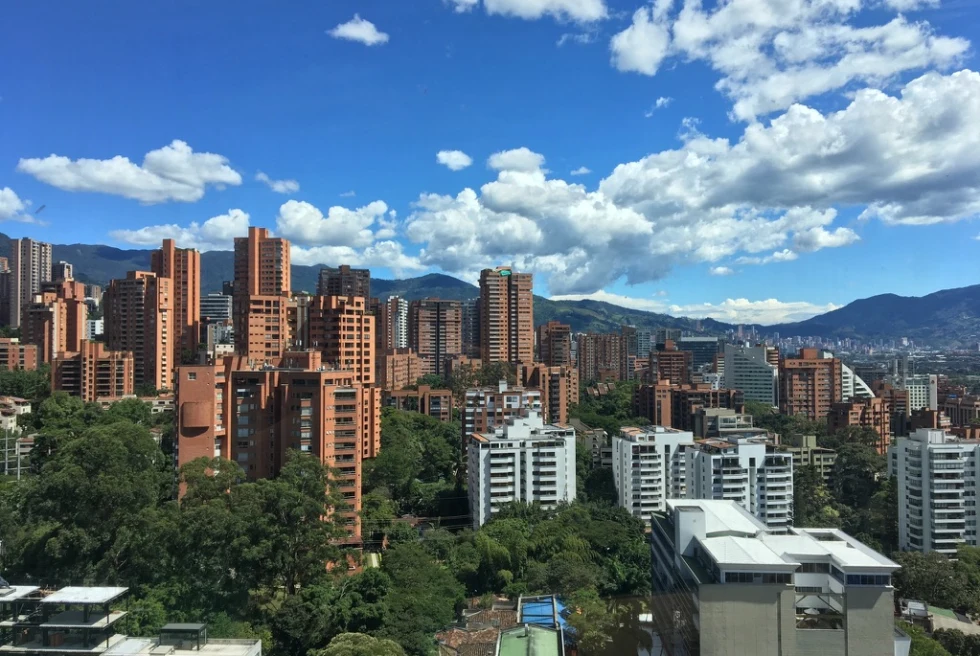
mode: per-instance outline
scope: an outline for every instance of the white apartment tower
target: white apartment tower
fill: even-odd
[[[11,255],[9,263],[11,273],[9,294],[10,312],[10,327],[20,328],[23,308],[30,304],[35,294],[40,293],[41,283],[50,281],[52,270],[52,245],[27,238],[11,240]]]
[[[696,446],[686,452],[687,499],[724,500],[734,501],[751,513],[774,532],[785,532],[791,524],[793,500],[793,473],[792,454],[787,451],[779,451],[776,446],[762,438],[732,436],[727,439],[714,439],[699,441]]]
[[[618,504],[645,522],[649,522],[654,513],[663,512],[667,499],[682,498],[686,495],[684,450],[694,447],[693,433],[659,426],[649,426],[642,429],[634,427],[624,427],[612,440],[614,484],[617,490]]]
[[[952,555],[959,544],[977,545],[977,518],[978,468],[980,464],[980,442],[961,440],[940,430],[919,428],[909,437],[899,437],[888,449],[889,475],[897,477],[898,489],[899,546],[901,550],[936,551]]]
[[[938,409],[938,376],[926,374],[907,376],[904,380],[904,388],[907,390],[909,398],[909,412],[925,408],[936,410]]]
[[[567,426],[545,425],[538,410],[533,410],[525,417],[513,417],[493,430],[471,435],[467,445],[468,489],[470,509],[474,530],[483,525],[504,505],[513,502],[540,503],[545,509],[553,509],[560,503],[573,501],[576,496],[576,445],[574,428]]]
[[[409,348],[409,304],[407,300],[398,296],[391,296],[384,302],[388,304],[391,320],[392,348]]]
[[[724,354],[724,388],[742,390],[745,401],[753,401],[773,406],[778,405],[778,369],[767,360],[768,348],[764,346],[749,347],[726,344]]]

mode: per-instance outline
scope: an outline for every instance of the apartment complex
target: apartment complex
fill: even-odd
[[[577,362],[580,380],[587,383],[614,380],[620,379],[625,358],[624,341],[622,335],[613,333],[606,334],[590,333],[586,333],[577,335]]]
[[[542,400],[540,390],[509,386],[506,381],[500,381],[497,387],[473,388],[466,391],[463,412],[462,432],[464,440],[473,433],[487,433],[506,423],[508,419],[526,417],[532,412],[542,413]]]
[[[536,330],[537,337],[538,357],[537,361],[542,363],[549,367],[573,367],[572,350],[572,335],[570,326],[556,321],[549,321],[548,323],[538,326]]]
[[[288,301],[291,288],[290,247],[288,240],[270,237],[267,228],[249,227],[248,237],[236,237],[234,245],[233,311],[235,350],[239,354],[258,360],[282,356],[288,346]]]
[[[925,408],[933,410],[938,409],[938,375],[933,375],[925,374],[908,376],[903,380],[903,388],[907,391],[909,399],[909,412]]]
[[[534,354],[533,287],[532,273],[516,273],[509,266],[482,270],[480,276],[480,317],[481,358],[483,363],[508,362],[514,363],[533,362]]]
[[[731,434],[758,433],[765,438],[767,432],[763,429],[755,429],[753,416],[730,408],[709,408],[701,407],[693,414],[693,433],[698,439],[713,438],[723,438]]]
[[[170,278],[173,296],[172,329],[172,338],[176,355],[179,361],[183,360],[185,355],[192,358],[196,353],[200,336],[201,306],[201,267],[200,254],[197,250],[177,248],[173,239],[164,239],[161,248],[151,252],[151,271],[161,278]]]
[[[841,361],[814,348],[802,348],[797,357],[787,357],[780,360],[779,407],[781,412],[790,416],[801,415],[811,420],[822,420],[829,414],[832,405],[842,401],[842,376]]]
[[[409,347],[409,302],[398,296],[392,296],[384,300],[378,301],[376,310],[377,324],[376,346],[379,352],[391,349],[403,349]]]
[[[173,389],[173,373],[177,364],[173,339],[173,281],[169,278],[161,278],[150,272],[130,271],[125,279],[111,280],[104,297],[106,323],[105,338],[107,349],[114,351],[129,351],[134,355],[136,385],[151,385],[156,389]]]
[[[46,282],[41,284],[41,290],[32,297],[31,301],[22,308],[21,336],[24,342],[36,345],[41,363],[50,363],[57,353],[64,351],[78,351],[85,336],[87,313],[88,309],[84,298],[84,287],[82,283],[63,279],[56,282]]]
[[[655,513],[664,512],[667,499],[682,498],[686,495],[686,464],[684,452],[694,445],[693,433],[660,426],[650,426],[643,428],[625,427],[612,438],[612,468],[619,506],[648,523]]]
[[[702,409],[719,408],[732,409],[739,413],[744,413],[744,402],[741,390],[725,389],[714,389],[711,384],[679,385],[662,381],[656,384],[639,386],[634,390],[633,409],[634,416],[647,418],[654,425],[669,426],[682,430],[695,431],[696,414]]]
[[[667,340],[662,346],[650,354],[651,360],[651,381],[666,381],[683,385],[690,384],[693,365],[693,352],[679,350],[673,340]]]
[[[462,320],[461,331],[463,355],[467,357],[477,359],[481,357],[481,325],[480,300],[478,298],[461,301],[461,314]]]
[[[199,457],[220,457],[237,462],[251,479],[272,477],[278,473],[289,450],[310,453],[338,471],[337,487],[347,506],[341,512],[352,540],[360,539],[359,519],[361,486],[361,464],[364,458],[374,456],[377,451],[372,427],[380,423],[380,398],[376,389],[365,387],[358,383],[353,372],[325,366],[318,351],[290,352],[260,365],[240,356],[227,357],[217,364],[180,367],[176,392],[177,424],[176,464],[180,466]]]
[[[739,504],[775,532],[785,532],[791,524],[793,503],[793,476],[792,455],[783,451],[764,438],[731,436],[726,439],[710,439],[700,441],[685,453],[687,477],[687,499],[730,500]]]
[[[537,410],[532,410],[524,417],[514,417],[494,429],[471,433],[466,448],[469,504],[475,530],[483,525],[504,505],[515,501],[541,504],[544,509],[553,509],[560,503],[573,501],[576,496],[576,450],[575,430],[569,426],[546,425]]]
[[[416,390],[408,389],[383,393],[383,402],[386,407],[392,407],[401,410],[424,414],[444,422],[450,422],[452,418],[452,392],[447,389],[434,389],[426,385],[420,385]]]
[[[462,309],[459,301],[429,298],[415,301],[410,304],[408,322],[409,343],[422,362],[423,374],[447,375],[446,361],[462,354]]]
[[[874,448],[883,455],[889,446],[891,435],[891,410],[886,399],[872,397],[855,401],[833,404],[827,418],[828,430],[832,433],[845,428],[854,427],[867,428],[875,431],[879,437]]]
[[[219,293],[211,293],[201,297],[200,303],[200,314],[201,320],[209,323],[216,322],[230,321],[232,319],[233,305],[233,300],[232,296]]]
[[[422,362],[414,351],[408,348],[400,348],[398,349],[390,349],[377,356],[378,368],[376,379],[377,383],[382,390],[395,391],[401,390],[410,385],[414,385],[424,375]]]
[[[51,281],[69,280],[73,280],[73,266],[71,263],[64,261],[60,261],[52,264],[51,275]]]
[[[288,331],[292,339],[305,346],[322,352],[323,363],[353,372],[356,382],[367,385],[375,382],[375,318],[368,310],[366,297],[328,296],[305,297],[305,303],[297,304],[293,309],[294,317],[303,314],[302,318],[295,319],[295,325]]]
[[[977,514],[978,482],[977,473],[980,468],[980,441],[960,439],[941,430],[919,428],[907,437],[900,437],[888,449],[889,475],[896,477],[898,488],[899,548],[903,550],[938,551],[951,556],[959,544],[977,545]]]
[[[52,245],[26,238],[11,240],[11,254],[9,262],[10,277],[7,292],[9,304],[9,320],[11,328],[17,328],[21,326],[23,308],[31,302],[35,294],[40,292],[42,283],[51,281],[52,263]]]
[[[337,268],[322,268],[319,273],[317,296],[358,296],[366,299],[371,298],[370,280],[371,282],[370,269],[353,269],[347,265],[342,265]]]
[[[689,351],[692,355],[692,361],[693,371],[699,372],[708,367],[713,367],[716,358],[719,354],[721,345],[719,339],[715,337],[708,337],[686,336],[675,340],[677,348],[682,351]]]
[[[541,391],[542,411],[543,415],[549,423],[563,424],[568,422],[568,415],[570,407],[578,404],[579,398],[578,372],[574,367],[551,367],[541,364],[535,364],[527,366],[517,366],[520,372],[519,380],[523,386]]]
[[[26,370],[31,371],[37,369],[39,363],[38,352],[38,346],[31,344],[24,344],[17,338],[0,338],[0,368],[10,371],[17,370]]]
[[[908,637],[895,629],[893,589],[890,578],[900,566],[838,529],[810,529],[790,528],[784,533],[774,533],[736,502],[715,500],[677,500],[668,502],[666,512],[653,518],[651,535],[654,589],[652,612],[654,626],[668,654],[731,656],[754,654],[777,656],[802,656],[816,654],[859,654],[863,656],[891,656],[908,651]]]
[[[101,342],[84,340],[77,351],[60,351],[51,363],[51,389],[79,397],[85,401],[94,401],[105,398],[118,399],[134,394],[136,385],[135,370],[135,358],[131,351],[111,351]]]
[[[782,446],[792,457],[794,473],[804,466],[813,466],[821,476],[825,484],[829,485],[832,472],[837,455],[833,449],[818,447],[816,435],[791,435],[785,437]]]
[[[726,344],[724,348],[724,387],[741,390],[746,401],[760,402],[775,408],[778,404],[778,390],[779,374],[778,365],[772,364],[769,355],[771,347],[761,346],[751,347]]]

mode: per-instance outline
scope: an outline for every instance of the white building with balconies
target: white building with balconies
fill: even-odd
[[[613,476],[618,498],[618,504],[635,516],[649,522],[654,513],[663,512],[667,499],[684,498],[686,489],[685,482],[686,476],[684,451],[694,445],[693,433],[660,426],[648,426],[644,428],[624,427],[613,439]]]
[[[899,437],[888,449],[889,475],[896,477],[898,486],[899,547],[903,550],[938,551],[952,556],[959,544],[977,545],[977,511],[978,469],[980,465],[980,440],[962,440],[941,430],[919,429],[907,437]]]
[[[490,431],[472,434],[467,442],[468,492],[474,530],[483,525],[504,505],[513,502],[540,503],[544,509],[553,509],[560,503],[573,501],[576,496],[576,443],[574,427],[562,425],[545,425],[539,410],[533,409],[522,417],[511,417]]]

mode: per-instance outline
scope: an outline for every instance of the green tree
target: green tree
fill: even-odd
[[[967,650],[966,635],[961,631],[957,629],[938,629],[933,634],[933,639],[951,654],[959,655],[968,653]]]
[[[103,412],[99,419],[100,423],[111,423],[124,420],[137,424],[147,426],[151,425],[151,410],[148,404],[138,399],[123,399],[110,405],[108,409]]]
[[[854,508],[866,507],[878,488],[878,477],[885,472],[884,458],[868,445],[860,443],[845,443],[840,446],[832,473],[831,479],[834,496],[841,505]]]
[[[347,633],[336,636],[325,649],[311,651],[309,656],[405,656],[405,651],[394,641],[381,638],[377,638],[361,633]]]
[[[833,499],[826,487],[822,476],[817,468],[811,465],[806,465],[801,467],[794,472],[793,482],[794,492],[793,525],[800,527],[829,527],[828,521],[833,518]]]
[[[586,587],[578,590],[569,595],[568,604],[570,611],[567,621],[571,628],[580,654],[585,656],[608,654],[613,642],[613,635],[617,629],[617,613],[611,611],[608,604],[599,595],[594,587]]]
[[[158,390],[152,383],[142,383],[135,386],[134,394],[138,397],[153,397],[158,395]]]
[[[938,642],[928,636],[924,630],[920,627],[903,622],[899,625],[911,637],[911,643],[910,656],[951,656],[949,652]]]
[[[36,401],[47,397],[50,393],[50,365],[44,364],[34,371],[0,369],[0,395],[14,396]]]
[[[957,569],[955,563],[943,554],[935,551],[927,553],[917,552],[902,552],[895,554],[894,559],[902,567],[893,576],[897,596],[902,598],[922,600],[932,605],[948,608],[955,608],[959,606],[962,592],[966,586],[965,577]]]
[[[585,500],[592,502],[616,505],[618,498],[618,494],[614,481],[612,469],[607,467],[597,467],[589,472],[585,480],[584,486]]]
[[[444,389],[446,385],[445,379],[441,376],[437,374],[425,374],[416,380],[416,387],[421,386],[428,386],[434,389]]]

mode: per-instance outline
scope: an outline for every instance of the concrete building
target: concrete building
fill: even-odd
[[[4,368],[9,371],[20,370],[32,371],[37,369],[39,363],[38,346],[31,344],[22,344],[18,338],[0,338],[0,368]]]
[[[195,357],[199,341],[201,314],[201,273],[200,252],[194,249],[177,248],[173,239],[164,239],[161,248],[151,253],[151,271],[161,278],[171,278],[173,293],[172,339],[178,360],[183,360],[185,354],[188,359]]]
[[[827,357],[816,348],[802,348],[797,357],[787,357],[780,360],[779,383],[779,405],[781,413],[789,415],[801,415],[811,420],[823,420],[830,411],[832,404],[842,402],[842,362],[836,357]]]
[[[555,321],[551,321],[536,328],[537,335],[538,361],[549,367],[573,367],[572,352],[572,341],[571,326]]]
[[[960,439],[941,430],[918,429],[907,437],[900,437],[888,449],[888,475],[896,477],[898,488],[899,548],[903,550],[939,551],[948,555],[954,554],[958,544],[977,545],[977,511],[978,479],[976,473],[980,467],[980,441]]]
[[[576,447],[575,430],[569,426],[545,425],[538,410],[532,410],[524,417],[514,417],[492,429],[471,434],[466,447],[469,503],[474,530],[488,522],[501,506],[514,501],[538,503],[545,509],[553,509],[560,503],[573,501],[576,496]]]
[[[687,351],[692,353],[692,367],[695,372],[701,371],[706,367],[711,367],[715,361],[715,357],[719,354],[720,346],[719,338],[713,337],[705,337],[685,336],[675,341],[678,349],[682,351]]]
[[[377,357],[378,371],[376,378],[377,383],[380,388],[387,391],[396,391],[401,390],[410,385],[414,385],[424,375],[422,362],[414,351],[408,348],[389,349]]]
[[[73,268],[72,264],[65,261],[61,261],[52,264],[51,280],[55,282],[65,280],[73,280]]]
[[[325,366],[318,351],[303,351],[259,363],[240,356],[229,357],[216,365],[182,366],[179,371],[176,399],[177,414],[176,463],[178,467],[200,457],[219,457],[239,463],[251,480],[277,476],[290,449],[311,454],[338,471],[338,490],[348,507],[341,512],[351,540],[357,542],[360,537],[361,464],[365,458],[375,457],[379,446],[374,440],[380,426],[380,390],[356,383],[354,372]]]
[[[379,352],[391,349],[404,349],[410,346],[409,333],[409,302],[398,296],[392,296],[384,300],[378,302],[376,315],[377,333],[376,338],[377,348]]]
[[[667,654],[726,656],[805,656],[817,654],[859,654],[863,656],[891,656],[907,652],[909,637],[895,629],[892,575],[900,566],[838,529],[790,529],[785,533],[774,533],[735,502],[712,500],[669,500],[667,511],[652,520],[653,593],[653,623]]]
[[[462,428],[464,441],[474,433],[487,433],[506,423],[508,419],[526,417],[532,412],[536,412],[540,415],[542,411],[542,395],[540,390],[524,388],[519,386],[511,387],[504,381],[500,381],[497,387],[472,388],[466,391],[463,412]]]
[[[85,332],[84,339],[90,340],[94,340],[104,335],[104,319],[87,319],[85,323]]]
[[[84,284],[70,280],[61,280],[57,282],[46,282],[41,284],[41,290],[33,296],[30,302],[22,307],[21,337],[25,343],[33,344],[38,347],[38,356],[41,363],[50,363],[55,354],[61,351],[77,351],[80,347],[81,340],[85,338],[85,324],[88,309],[84,297]]]
[[[579,371],[579,380],[587,383],[619,380],[621,376],[622,365],[626,357],[624,340],[622,334],[612,333],[607,334],[585,333],[577,335],[577,364]]]
[[[925,408],[933,410],[938,410],[938,376],[925,374],[927,375],[917,375],[907,376],[904,380],[904,389],[908,392],[909,400],[909,412]]]
[[[695,418],[698,412],[703,409],[715,409],[720,408],[734,410],[740,414],[744,413],[744,402],[741,390],[724,389],[718,390],[712,389],[710,385],[701,384],[699,385],[687,385],[671,386],[669,390],[670,408],[669,425],[680,430],[694,431],[695,425]]]
[[[646,522],[651,520],[654,514],[664,512],[667,499],[682,498],[686,495],[686,468],[685,451],[695,445],[693,433],[660,426],[649,426],[644,428],[624,427],[612,439],[612,464],[614,484],[617,491],[618,505]]]
[[[481,329],[480,300],[478,298],[461,301],[461,312],[462,319],[461,332],[463,355],[470,358],[480,359],[481,355]]]
[[[421,385],[415,390],[408,389],[397,391],[383,391],[383,403],[385,407],[392,407],[404,411],[419,412],[444,422],[450,422],[452,418],[453,403],[451,390],[445,389],[435,389],[425,385]]]
[[[875,447],[879,453],[884,454],[889,446],[891,435],[891,411],[885,399],[872,397],[850,402],[833,404],[827,417],[828,429],[831,433],[850,427],[859,427],[874,430],[879,437]]]
[[[316,294],[322,296],[358,296],[367,299],[371,298],[370,280],[371,281],[370,269],[353,269],[348,265],[342,265],[337,268],[324,268],[320,270]]]
[[[233,315],[236,352],[256,360],[282,356],[288,347],[288,298],[291,290],[290,245],[287,239],[270,237],[267,228],[249,227],[248,237],[236,237],[234,247]]]
[[[510,266],[481,270],[480,281],[481,358],[484,363],[507,362],[515,363],[534,362],[533,278],[532,274],[514,272]]]
[[[724,388],[741,390],[746,401],[759,402],[775,408],[778,404],[778,391],[779,369],[769,361],[769,347],[763,346],[750,347],[724,344]]]
[[[232,319],[233,305],[233,297],[219,293],[211,293],[202,297],[200,303],[200,312],[201,320],[208,323],[229,321]]]
[[[751,513],[773,531],[784,532],[791,526],[793,501],[793,478],[792,455],[781,451],[765,438],[732,436],[722,439],[701,440],[685,452],[687,488],[685,496],[689,499],[733,500]]]
[[[291,328],[292,339],[308,348],[321,351],[323,363],[354,373],[355,382],[367,385],[375,383],[375,317],[367,309],[367,297],[315,296],[306,298],[307,302],[297,307],[296,312],[306,314]]]
[[[64,391],[70,395],[79,397],[86,401],[95,401],[100,398],[120,399],[135,393],[135,358],[131,351],[111,351],[101,342],[83,340],[79,351],[58,353],[51,364],[51,387],[53,391]]]
[[[42,283],[51,281],[52,265],[52,245],[26,238],[10,240],[11,253],[9,261],[10,275],[8,292],[9,306],[9,321],[12,328],[21,327],[23,308],[31,302],[35,294],[40,292]]]
[[[673,340],[667,340],[662,347],[650,353],[651,361],[651,377],[655,372],[657,381],[668,381],[682,385],[690,384],[693,365],[693,352],[679,350]]]
[[[857,400],[874,397],[875,394],[871,387],[847,365],[843,363],[841,364],[842,382],[842,400],[845,402],[853,400]]]
[[[173,372],[178,364],[173,336],[173,307],[174,299],[173,280],[150,272],[130,271],[125,278],[110,281],[104,299],[106,328],[105,340],[108,350],[131,352],[135,360],[135,385],[151,385],[156,389],[173,389]]]
[[[563,424],[568,422],[570,408],[579,403],[579,384],[577,370],[572,367],[549,367],[542,364],[535,364],[528,366],[518,365],[519,372],[518,379],[521,384],[527,388],[541,390],[542,410],[543,415],[549,423]]]
[[[766,431],[762,429],[755,429],[752,415],[748,415],[731,408],[702,408],[697,409],[693,416],[693,433],[698,439],[713,438],[723,438],[729,434],[736,433],[743,434],[747,431],[761,431],[761,435],[765,437]]]
[[[424,374],[446,375],[445,361],[462,354],[462,309],[459,301],[429,298],[413,301],[409,308],[409,344],[421,360]]]
[[[612,468],[613,464],[613,454],[611,441],[606,431],[600,428],[593,428],[574,418],[570,418],[568,423],[575,429],[578,442],[577,449],[583,449],[591,454],[591,464],[593,468],[599,467]]]
[[[837,455],[833,449],[818,447],[816,435],[790,435],[785,437],[782,446],[792,457],[794,473],[804,466],[814,466],[822,478],[825,484],[829,485],[832,472]]]

